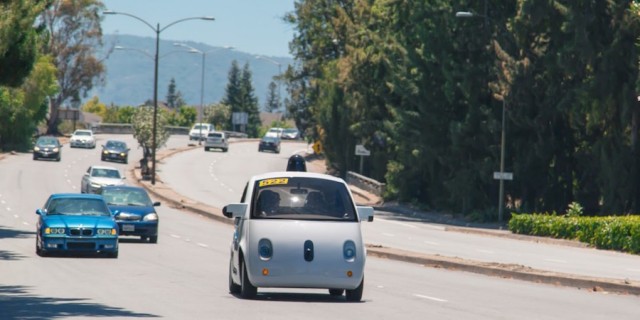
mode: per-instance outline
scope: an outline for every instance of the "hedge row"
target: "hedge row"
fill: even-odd
[[[617,250],[636,254],[640,253],[640,216],[620,216],[598,217],[579,217],[559,216],[555,214],[513,214],[508,225],[510,231],[514,233],[577,240],[584,242],[601,249],[606,249]]]

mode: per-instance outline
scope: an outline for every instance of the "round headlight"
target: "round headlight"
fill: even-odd
[[[40,149],[40,148],[36,146],[35,148],[34,146],[34,151],[39,151]]]
[[[273,253],[273,249],[271,241],[267,239],[261,239],[258,244],[258,249],[260,257],[264,260],[268,260],[272,257]]]
[[[343,253],[345,260],[349,261],[353,261],[355,259],[356,255],[356,247],[354,242],[350,240],[349,240],[344,243],[343,249]]]

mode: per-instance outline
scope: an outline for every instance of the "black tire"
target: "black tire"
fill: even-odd
[[[242,261],[241,266],[241,287],[240,294],[243,299],[253,299],[256,297],[257,293],[257,288],[251,284],[250,280],[249,280],[244,261]]]
[[[240,294],[241,292],[241,286],[237,284],[234,283],[232,277],[232,270],[233,266],[232,264],[232,260],[230,260],[229,265],[229,292],[232,294]]]
[[[60,156],[56,158],[56,161],[60,162],[61,161],[61,157]]]
[[[223,151],[223,152],[227,152],[228,150],[228,148],[224,148]]]
[[[343,295],[344,291],[343,289],[329,289],[329,294],[334,297],[341,296]]]
[[[38,244],[40,241],[39,235],[37,235],[36,240],[36,254],[41,257],[46,257],[47,254],[46,251],[39,247]]]
[[[111,252],[107,254],[107,257],[117,259],[118,257],[119,251],[114,251],[116,252]]]
[[[148,237],[150,243],[156,244],[158,241],[158,236],[156,235],[157,236],[152,236]]]
[[[101,157],[101,161],[106,161],[105,157]]]
[[[352,290],[346,290],[345,293],[347,302],[348,301],[353,302],[357,302],[361,301],[363,292],[364,282],[364,276],[362,280],[358,287]]]
[[[37,156],[34,155],[33,158],[33,160],[38,160]]]
[[[210,148],[206,147],[204,149],[205,152],[209,151],[209,149]]]

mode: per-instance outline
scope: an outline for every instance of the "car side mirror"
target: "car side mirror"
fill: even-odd
[[[156,206],[161,206],[161,202],[154,202],[153,204],[154,208]]]
[[[117,216],[121,213],[120,210],[115,210],[111,212],[112,216],[116,217]]]
[[[364,221],[371,222],[374,220],[374,210],[372,207],[362,206],[357,206],[357,211],[360,218],[360,221]]]
[[[235,204],[230,204],[224,207],[223,208],[222,212],[224,216],[228,218],[232,218],[243,217],[247,209],[248,205],[245,203],[239,203]]]
[[[44,215],[44,210],[42,209],[38,209],[34,212],[38,215],[42,215],[40,216]]]

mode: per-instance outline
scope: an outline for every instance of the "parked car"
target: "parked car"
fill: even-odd
[[[246,299],[255,298],[258,288],[327,288],[331,296],[346,296],[347,301],[360,301],[363,293],[366,252],[361,232],[360,221],[373,221],[374,208],[356,206],[347,185],[342,179],[327,175],[298,171],[292,172],[273,172],[251,177],[240,202],[223,207],[223,214],[229,218],[234,218],[236,228],[230,245],[229,291]]]
[[[300,133],[298,129],[294,128],[287,128],[283,130],[281,138],[283,139],[292,140],[296,140],[300,139]]]
[[[158,239],[158,233],[159,219],[155,207],[160,206],[160,202],[152,202],[147,192],[144,188],[132,186],[105,186],[100,191],[113,215],[118,225],[120,236],[138,236],[143,241],[147,240],[151,243],[157,243]]]
[[[190,129],[189,134],[189,139],[192,140],[205,140],[208,135],[209,132],[214,131],[215,131],[215,127],[213,124],[203,123],[197,123]]]
[[[72,148],[76,147],[91,148],[96,148],[96,140],[94,135],[91,130],[75,130],[70,139],[70,147]]]
[[[39,216],[36,231],[36,253],[40,256],[45,256],[51,253],[94,253],[105,254],[113,258],[118,258],[118,227],[107,205],[102,196],[96,195],[70,194],[52,194],[42,208],[35,210]]]
[[[224,132],[209,132],[206,139],[204,147],[205,152],[211,149],[220,149],[224,152],[227,152],[229,147],[227,138]]]
[[[50,136],[40,136],[37,140],[34,146],[33,151],[33,160],[36,160],[44,158],[47,159],[53,159],[57,161],[61,161],[61,151],[62,145],[58,138]]]
[[[89,167],[83,176],[81,182],[81,188],[80,186],[81,193],[100,193],[101,187],[112,185],[123,185],[125,177],[120,174],[119,170],[113,167],[103,166],[94,166]]]
[[[265,136],[260,140],[258,151],[261,152],[267,150],[268,150],[272,151],[276,153],[280,153],[280,148],[281,142],[280,138],[272,136]]]
[[[102,147],[103,149],[101,155],[101,161],[118,161],[122,162],[126,164],[128,163],[128,154],[130,149],[124,141],[114,140],[108,140]]]

